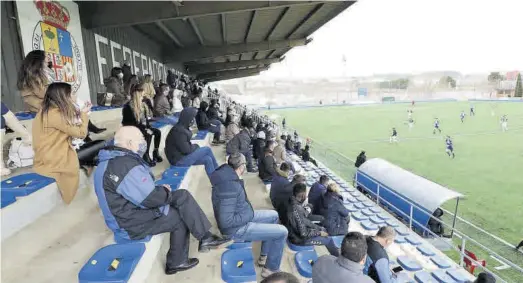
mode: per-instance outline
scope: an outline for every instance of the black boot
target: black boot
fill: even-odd
[[[105,128],[100,128],[96,127],[89,119],[88,126],[88,131],[96,134],[104,132],[107,129]]]
[[[227,243],[231,242],[231,240],[229,239],[225,239],[213,234],[208,235],[210,236],[204,238],[200,240],[199,245],[199,249],[197,250],[201,253],[203,253],[207,252],[211,249],[216,249]]]
[[[154,149],[153,152],[153,160],[158,163],[160,163],[164,160],[163,159],[160,155],[158,151],[158,149]]]
[[[166,266],[165,273],[168,275],[177,274],[175,273],[187,270],[188,270],[198,265],[199,264],[199,260],[196,258],[189,258],[187,261],[179,265],[175,266]]]
[[[150,167],[154,167],[156,166],[156,162],[150,158],[149,153],[145,153],[143,157],[143,160],[148,164],[149,164]]]

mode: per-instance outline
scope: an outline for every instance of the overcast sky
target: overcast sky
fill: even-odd
[[[273,64],[269,70],[262,73],[262,77],[320,77],[372,75],[378,73],[391,73],[416,72],[438,70],[454,70],[466,73],[488,72],[492,70],[523,70],[523,0],[359,0],[358,2],[313,34],[314,41],[304,47],[295,48],[286,54],[286,59],[281,63]],[[346,59],[346,67],[341,63],[344,55]]]

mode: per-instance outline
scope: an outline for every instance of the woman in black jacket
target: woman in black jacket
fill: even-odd
[[[327,192],[324,194],[319,203],[320,207],[320,212],[324,219],[321,226],[325,227],[329,235],[333,236],[344,235],[348,232],[348,224],[350,219],[348,211],[343,204],[343,197],[339,193],[339,187],[334,183],[330,183],[327,187]]]
[[[159,149],[161,138],[161,131],[155,128],[150,125],[146,115],[148,108],[144,100],[144,91],[143,84],[137,84],[131,91],[131,100],[127,103],[126,103],[122,109],[122,126],[136,126],[142,133],[147,142],[147,148],[143,158],[151,167],[155,166],[157,162],[162,162],[163,160],[160,156],[158,151]],[[154,145],[153,158],[151,159],[149,154],[152,140],[154,135]]]

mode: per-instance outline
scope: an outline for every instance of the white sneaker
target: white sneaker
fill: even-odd
[[[2,176],[6,176],[11,174],[11,170],[8,168],[2,167],[0,170],[0,175]]]

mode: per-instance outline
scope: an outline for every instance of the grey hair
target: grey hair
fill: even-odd
[[[377,233],[376,236],[383,239],[394,239],[395,235],[395,229],[390,226],[384,226],[380,228]]]
[[[238,169],[241,165],[246,164],[246,160],[245,156],[241,153],[237,152],[230,155],[228,161],[228,165],[230,165],[234,169]]]

